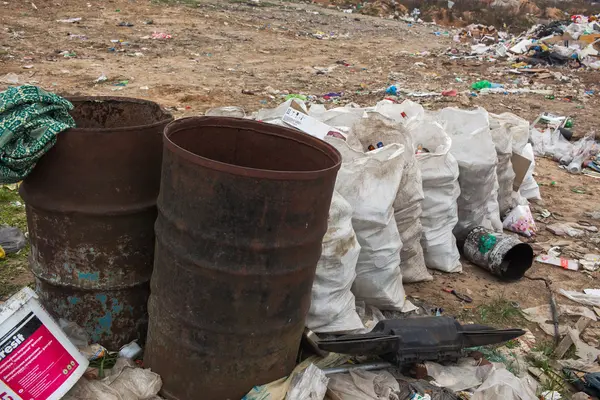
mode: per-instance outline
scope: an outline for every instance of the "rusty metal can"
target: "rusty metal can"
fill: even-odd
[[[168,399],[190,400],[200,398],[207,400],[239,399],[253,387],[284,377],[293,371],[311,297],[311,289],[324,235],[327,229],[328,212],[341,157],[335,149],[326,143],[295,130],[253,121],[221,117],[195,117],[176,120],[165,129],[163,166],[156,227],[156,252],[149,304],[150,321],[144,363],[163,378],[162,395]]]
[[[36,281],[36,289],[44,306],[56,317],[75,322],[86,330],[92,340],[114,350],[135,339],[144,340],[147,329],[147,301],[149,294],[149,282],[153,266],[154,236],[153,226],[156,218],[156,199],[159,191],[162,154],[162,135],[164,128],[173,118],[158,105],[148,101],[125,98],[90,97],[70,99],[75,106],[72,114],[78,126],[60,134],[54,147],[47,152],[20,187],[20,193],[25,201],[31,246],[30,265]]]
[[[465,240],[463,250],[465,257],[476,265],[485,269],[505,280],[511,281],[520,279],[533,264],[534,254],[532,247],[528,244],[520,241],[517,237],[487,230],[482,227],[475,227],[467,236]]]

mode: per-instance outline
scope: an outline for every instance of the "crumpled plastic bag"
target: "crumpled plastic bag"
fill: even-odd
[[[0,228],[0,246],[5,254],[9,254],[17,252],[26,246],[27,240],[22,232],[19,228],[6,225],[2,225]]]
[[[488,376],[494,368],[494,364],[479,365],[477,361],[471,358],[463,358],[455,365],[444,366],[433,362],[425,362],[428,375],[432,377],[439,386],[447,388],[455,392],[473,388],[479,386]]]
[[[503,228],[521,234],[527,237],[533,236],[536,232],[537,228],[529,206],[527,205],[519,205],[510,211],[503,222]]]
[[[290,375],[269,383],[252,388],[241,400],[284,400],[295,376],[298,375],[312,364],[319,368],[323,368],[336,367],[342,365],[347,362],[350,357],[348,356],[334,353],[330,353],[327,357],[323,358],[312,356],[308,358],[296,366]]]
[[[286,400],[322,400],[326,394],[327,386],[329,380],[323,371],[311,363],[306,369],[292,379],[291,386],[287,393]]]
[[[539,400],[536,395],[537,383],[532,377],[526,376],[520,379],[506,369],[496,369],[491,373],[483,383],[475,392],[470,400]]]
[[[385,370],[377,371],[352,370],[348,373],[334,374],[329,376],[329,381],[328,388],[336,395],[343,400],[399,400],[395,393],[399,390],[399,384],[391,373]]]
[[[114,367],[110,370],[110,375],[101,380],[89,380],[85,377],[81,378],[73,388],[64,396],[63,400],[145,400],[156,396],[162,387],[162,380],[159,375],[147,369],[137,367],[133,361],[123,358],[119,358]]]

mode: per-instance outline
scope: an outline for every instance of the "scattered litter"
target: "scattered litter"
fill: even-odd
[[[317,367],[313,364],[310,364],[306,369],[292,379],[291,384],[286,396],[285,400],[322,400],[324,397],[327,390],[329,380],[322,370]]]
[[[549,321],[553,322],[554,316],[553,318],[551,307],[549,304],[539,306],[530,308],[523,310],[523,316],[529,321],[537,323],[544,332],[551,336],[555,335],[553,323],[548,323]],[[594,312],[586,307],[576,306],[558,305],[556,311],[557,317],[566,316],[577,316],[589,318],[593,321],[597,321],[598,319]],[[566,334],[567,326],[560,325],[559,334],[562,335]]]
[[[522,378],[518,378],[513,374],[507,370],[502,368],[498,368],[493,370],[487,377],[483,384],[477,388],[470,400],[539,400],[536,395],[537,387],[537,382],[531,377],[527,375]]]
[[[548,264],[561,267],[561,268],[574,271],[579,271],[579,263],[577,260],[562,258],[551,255],[540,255],[534,260],[541,263]]]
[[[7,74],[0,78],[0,82],[14,85],[19,84],[19,77],[17,74],[13,73],[7,73]]]
[[[133,341],[128,344],[124,346],[123,345],[119,351],[119,356],[125,358],[130,359],[134,359],[139,356],[142,352],[142,348],[140,346],[137,342],[138,341]]]
[[[593,294],[587,294],[574,291],[568,291],[560,288],[560,293],[571,300],[588,306],[600,307],[600,296]]]
[[[153,32],[151,36],[152,39],[160,39],[158,40],[167,39],[172,39],[172,35],[168,34],[164,32]]]
[[[0,259],[4,258],[8,254],[12,254],[18,252],[25,247],[27,243],[27,239],[23,233],[19,228],[6,225],[0,225]]]
[[[503,228],[523,235],[527,237],[531,237],[535,234],[537,229],[530,209],[528,205],[519,205],[510,211],[503,222]]]
[[[558,236],[563,236],[567,235],[571,237],[580,237],[584,235],[584,230],[579,229],[575,228],[570,225],[566,223],[554,223],[556,224],[546,225],[546,229],[552,233]]]
[[[71,17],[73,18],[63,19],[57,20],[57,22],[64,23],[77,23],[83,19],[80,17]]]
[[[108,78],[106,75],[102,74],[101,76],[97,78],[94,82],[96,83],[100,83],[105,82],[109,79]]]
[[[398,382],[390,372],[386,371],[367,371],[359,370],[355,371],[351,370],[346,374],[338,374],[330,375],[328,388],[338,399],[367,400],[392,400],[396,398],[395,394],[400,388]]]
[[[127,22],[121,22],[116,26],[123,27],[133,27],[134,25],[133,23]]]
[[[600,255],[592,254],[585,254],[583,258],[579,260],[579,262],[583,269],[584,269],[591,272],[596,271],[600,268]]]
[[[486,379],[490,373],[494,368],[493,364],[480,365],[479,362],[471,358],[465,358],[460,360],[454,365],[443,366],[433,362],[426,362],[427,374],[432,377],[437,385],[447,388],[455,392],[474,388],[480,386]]]

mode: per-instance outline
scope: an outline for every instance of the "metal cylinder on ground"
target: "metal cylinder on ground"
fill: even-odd
[[[287,376],[294,368],[306,317],[310,304],[312,284],[327,224],[328,213],[341,156],[333,147],[313,137],[290,129],[258,122],[224,117],[192,117],[173,122],[165,130],[162,178],[158,206],[156,253],[149,305],[150,321],[144,363],[164,379],[162,395],[168,399],[189,400],[200,398],[207,400],[239,399],[253,387]]]
[[[148,101],[127,98],[88,97],[68,99],[74,104],[73,116],[77,127],[60,134],[54,147],[44,155],[20,187],[21,196],[25,199],[31,249],[30,262],[40,300],[54,316],[75,322],[86,330],[92,340],[114,350],[135,339],[144,340],[147,328],[147,303],[154,251],[154,223],[157,215],[156,204],[159,189],[162,154],[162,136],[164,128],[173,118],[158,105]]]
[[[534,257],[534,253],[532,248],[529,244],[521,242],[518,237],[501,233],[489,231],[482,227],[476,227],[468,234],[464,244],[463,251],[465,256],[468,260],[498,276],[505,280],[517,280],[523,277],[525,273],[532,265]]]

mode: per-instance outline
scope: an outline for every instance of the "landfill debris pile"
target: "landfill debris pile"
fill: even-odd
[[[454,36],[454,42],[470,44],[470,49],[461,54],[457,48],[451,48],[447,54],[452,58],[478,58],[493,61],[500,59],[510,62],[517,72],[532,73],[532,69],[548,66],[567,66],[571,68],[581,68],[600,69],[600,24],[597,16],[573,16],[572,21],[557,21],[542,25],[535,25],[526,32],[519,35],[511,35],[506,32],[497,32],[495,28],[473,25],[459,31]]]

